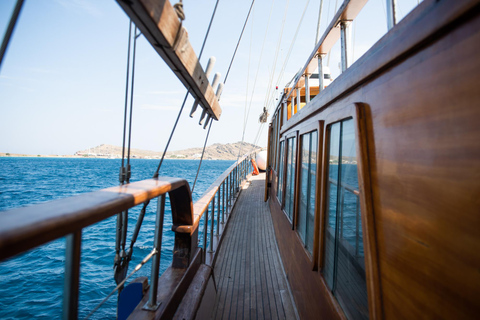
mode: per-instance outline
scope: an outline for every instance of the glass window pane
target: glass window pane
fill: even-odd
[[[330,126],[330,137],[329,160],[328,168],[329,172],[329,181],[327,191],[328,220],[325,237],[325,256],[324,275],[327,283],[345,312],[348,319],[368,319],[368,304],[366,286],[360,211],[356,154],[355,130],[353,120],[347,120]]]
[[[306,235],[307,221],[306,217],[308,208],[309,167],[310,154],[310,134],[305,134],[301,136],[301,156],[300,185],[299,206],[298,219],[297,230],[300,237],[303,243],[306,244]]]
[[[337,202],[337,189],[339,170],[338,164],[340,145],[340,123],[335,124],[330,126],[329,131],[329,151],[328,158],[329,162],[328,167],[327,196],[327,220],[325,230],[325,253],[324,276],[329,287],[333,292],[334,284],[334,273],[335,251],[336,214]]]
[[[363,254],[363,242],[359,231],[361,230],[360,221],[360,211],[358,198],[359,194],[358,187],[358,174],[356,160],[355,137],[354,125],[353,120],[342,121],[341,150],[341,166],[340,170],[341,184],[339,185],[340,199],[340,205],[337,212],[339,215],[338,251],[337,261],[338,269],[336,283],[336,294],[340,304],[346,312],[347,317],[354,319],[368,319],[368,304],[366,288],[364,259]],[[359,247],[362,247],[362,253],[360,256]]]
[[[300,183],[299,206],[297,228],[299,235],[307,250],[313,255],[313,248],[315,207],[316,185],[316,177],[317,137],[318,136],[317,132],[313,132],[301,135],[301,146],[302,150],[301,154]]]
[[[285,211],[289,217],[291,221],[293,217],[294,201],[294,190],[295,184],[294,186],[295,178],[295,160],[296,148],[295,137],[294,137],[287,140],[288,149],[287,150],[287,171],[286,182],[285,205]]]
[[[278,174],[277,194],[277,197],[281,205],[282,201],[282,196],[283,182],[283,178],[284,158],[283,156],[284,152],[284,141],[280,141],[280,147],[278,157],[278,161],[279,165]]]
[[[316,131],[310,134],[311,137],[310,142],[310,148],[309,171],[310,174],[309,179],[308,212],[307,216],[306,239],[306,247],[309,252],[313,254],[314,228],[315,209],[316,189],[317,156],[318,134]]]

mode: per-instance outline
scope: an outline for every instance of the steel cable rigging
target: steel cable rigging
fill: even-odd
[[[177,125],[182,113],[191,88],[187,88],[187,92],[186,93],[181,107],[178,114],[174,125],[171,132],[165,148],[158,166],[152,178],[156,178],[159,176],[159,172],[167,151],[172,138],[177,126]],[[201,49],[199,53],[198,60],[200,60],[212,25],[216,12],[218,6],[219,0],[217,0],[208,26],[204,39]],[[183,11],[183,3],[180,7],[175,7],[177,14],[181,20],[185,20],[185,15]],[[179,14],[179,11],[181,7],[181,14]]]
[[[143,205],[136,224],[132,237],[128,252],[125,251],[128,217],[128,210],[117,215],[116,249],[116,253],[114,261],[114,276],[117,286],[108,296],[87,315],[85,319],[91,316],[100,306],[106,302],[115,291],[121,291],[126,280],[139,270],[152,256],[160,253],[152,251],[140,264],[136,266],[135,270],[127,276],[128,266],[132,256],[133,251],[133,247],[137,239],[146,211],[149,201],[146,201]],[[130,93],[130,106],[127,156],[127,164],[125,167],[125,153],[127,118],[129,87],[131,41],[132,23],[130,19],[127,64],[125,103],[123,136],[122,149],[122,160],[119,178],[121,184],[129,183],[131,174],[130,163],[131,135],[132,131],[133,98],[136,46],[136,40],[141,34],[137,34],[137,27],[135,27],[132,63],[132,77]],[[190,90],[188,87],[184,101],[171,134],[166,148],[154,177],[158,177],[158,172],[177,124]],[[202,46],[199,57],[201,57],[215,14],[219,0],[217,0]],[[174,7],[180,20],[184,20],[185,16],[183,10],[183,5],[180,0],[180,3],[175,5]]]
[[[226,84],[230,70],[236,56],[237,51],[245,30],[245,28],[249,19],[255,0],[252,0],[248,13],[246,18],[235,49],[233,54],[226,74],[223,83]],[[203,159],[206,146],[209,137],[210,129],[211,126],[213,122],[210,122],[209,128],[206,136],[204,145],[198,169],[197,170],[196,176],[192,189],[192,194],[195,187],[196,183]]]
[[[285,71],[286,66],[290,57],[292,51],[298,35],[298,33],[303,22],[305,14],[307,10],[310,0],[307,0],[306,4],[301,17],[293,38],[291,43],[286,57],[285,58],[284,63],[280,72],[277,80],[276,85],[277,87]],[[265,123],[261,123],[258,129],[254,142],[254,144],[258,143],[259,138],[263,129]],[[266,105],[269,105],[267,113],[270,109],[270,102],[266,102]],[[273,100],[271,96],[270,100]]]

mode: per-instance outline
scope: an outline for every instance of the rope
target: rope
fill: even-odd
[[[158,178],[160,169],[164,159],[170,143],[181,115],[183,111],[186,101],[190,92],[190,88],[188,88],[183,102],[178,114],[177,117],[176,121],[173,127],[168,140],[167,144],[165,148],[158,166],[153,176],[153,178]],[[211,17],[210,21],[199,55],[198,59],[199,61],[201,57],[210,31],[213,20],[215,16],[219,0],[217,0]],[[182,7],[183,9],[183,5],[182,3]]]
[[[178,4],[177,2],[173,7],[178,17],[181,21],[185,20],[185,14],[184,12],[182,0],[180,0]]]

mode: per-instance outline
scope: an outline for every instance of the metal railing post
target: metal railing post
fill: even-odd
[[[203,260],[205,263],[206,259],[207,244],[207,240],[208,220],[208,212],[209,214],[208,206],[207,206],[205,214],[204,229],[203,249]]]
[[[225,180],[224,180],[221,185],[222,187],[222,224],[224,223],[225,213]]]
[[[349,66],[351,62],[349,60],[348,56],[350,49],[350,42],[349,29],[350,21],[342,21],[340,22],[341,32],[341,58],[342,72],[345,72],[346,70]]]
[[[323,65],[323,56],[322,54],[318,54],[317,56],[318,62],[318,67],[319,85],[319,94],[324,88],[324,82]]]
[[[307,105],[310,101],[310,93],[309,78],[309,74],[305,74],[304,76],[305,80],[305,101]]]
[[[387,26],[388,30],[392,29],[396,24],[396,0],[387,0],[386,6],[387,16]]]
[[[152,260],[152,264],[150,285],[149,300],[143,309],[152,310],[156,310],[161,305],[156,301],[157,295],[158,282],[159,274],[159,270],[161,258],[161,252],[163,231],[163,227],[165,208],[165,200],[166,196],[164,194],[158,197],[157,209],[155,229],[154,244],[154,248],[156,252]]]
[[[220,219],[221,210],[220,203],[220,185],[216,194],[217,196],[217,230],[216,234],[218,237],[219,233]]]
[[[359,251],[359,215],[360,217],[359,210],[359,197],[357,194],[356,199],[356,244],[355,253],[356,257],[358,257]]]
[[[298,87],[297,86],[296,90],[297,110],[295,113],[299,111],[301,108],[301,97],[300,88]]]
[[[228,212],[230,205],[230,174],[228,174],[227,179],[227,212],[231,213],[230,212],[229,210]]]
[[[213,253],[213,241],[214,229],[215,211],[215,203],[214,198],[211,202],[212,207],[211,212],[212,212],[211,216],[211,220],[210,237],[210,248],[209,253]]]
[[[64,286],[63,315],[62,319],[66,320],[69,319],[78,319],[78,302],[79,292],[80,270],[81,248],[81,244],[82,230],[66,235],[65,271]]]

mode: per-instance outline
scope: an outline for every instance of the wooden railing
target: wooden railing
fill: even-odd
[[[175,233],[174,252],[171,267],[187,269],[192,261],[198,256],[198,251],[203,252],[203,261],[211,265],[214,261],[215,255],[220,243],[221,237],[241,184],[247,177],[253,153],[244,156],[231,166],[215,181],[193,206],[189,183],[183,178],[162,177],[132,183],[31,206],[0,212],[0,261],[39,246],[47,242],[66,236],[65,275],[63,319],[75,319],[78,315],[78,293],[80,274],[81,241],[83,228],[87,227],[152,199],[158,198],[157,217],[154,246],[152,251],[145,261],[153,257],[152,261],[151,292],[156,293],[161,249],[165,195],[169,194],[171,206],[173,229]],[[203,231],[203,247],[198,245],[198,232],[202,216],[205,220]],[[158,307],[155,294],[150,294],[146,309]],[[210,233],[206,232],[210,221]],[[206,252],[208,242],[210,252]],[[214,224],[217,226],[214,234]],[[209,219],[209,212],[213,213]]]

